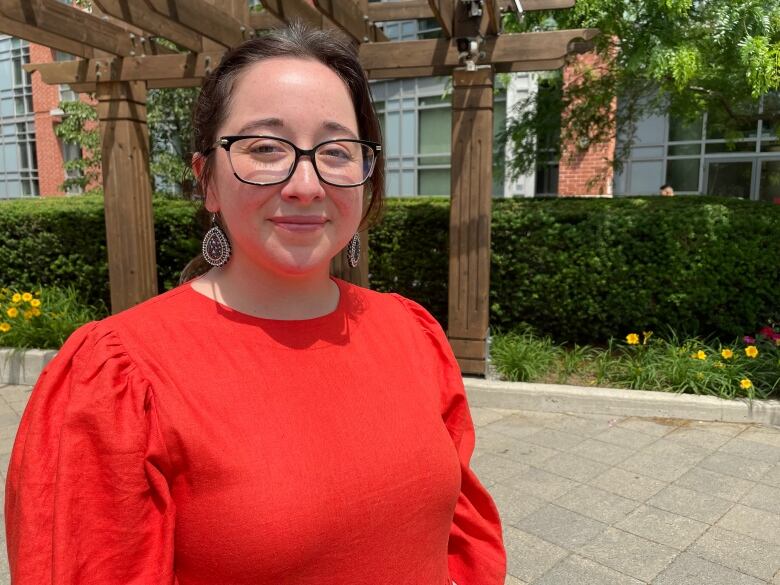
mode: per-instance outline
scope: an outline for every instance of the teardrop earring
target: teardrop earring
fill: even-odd
[[[358,266],[360,255],[361,250],[360,245],[360,240],[359,235],[355,233],[349,243],[347,247],[347,256],[350,266],[354,268]]]
[[[227,263],[231,254],[231,246],[224,231],[216,221],[216,214],[212,213],[211,222],[212,226],[207,232],[204,237],[202,247],[202,253],[205,260],[211,265],[217,267],[221,267]]]

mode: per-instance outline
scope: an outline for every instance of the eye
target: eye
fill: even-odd
[[[329,143],[318,149],[318,155],[322,157],[327,157],[329,160],[345,162],[351,161],[355,158],[350,145],[339,143]]]

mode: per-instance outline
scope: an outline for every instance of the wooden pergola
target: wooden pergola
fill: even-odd
[[[371,79],[451,75],[453,81],[448,335],[463,373],[485,375],[488,326],[493,133],[493,83],[495,73],[546,70],[562,67],[568,54],[585,50],[597,31],[589,29],[502,35],[501,14],[508,10],[526,11],[572,7],[575,0],[405,0],[375,4],[364,0],[262,0],[264,11],[250,11],[247,0],[94,0],[91,13],[53,0],[0,0],[0,31],[77,56],[78,60],[25,66],[49,84],[68,84],[76,91],[96,94],[101,136],[106,228],[112,311],[120,311],[157,294],[157,287],[146,103],[146,89],[199,86],[229,48],[269,28],[297,18],[315,27],[339,29],[359,44],[359,56]],[[374,23],[434,17],[442,27],[442,39],[390,41]],[[353,270],[342,260],[334,260],[333,271],[344,278],[367,285],[367,254],[363,254],[361,264]],[[365,251],[366,234],[361,234]]]

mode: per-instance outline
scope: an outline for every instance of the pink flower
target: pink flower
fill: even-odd
[[[750,345],[754,344],[755,343],[755,339],[752,337],[748,336],[744,336],[743,340],[745,344]]]
[[[767,338],[774,338],[775,333],[772,327],[768,326],[764,326],[759,330],[758,334]]]

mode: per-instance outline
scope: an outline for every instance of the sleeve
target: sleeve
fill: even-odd
[[[21,420],[10,459],[6,483],[5,504],[6,534],[11,580],[14,585],[74,585],[79,584],[176,585],[173,569],[173,533],[175,512],[165,475],[169,459],[159,430],[152,391],[124,351],[118,336],[96,322],[77,329],[44,371],[34,389]]]
[[[438,322],[419,304],[394,294],[399,298],[416,319],[435,352],[439,367],[442,418],[452,439],[461,463],[461,490],[456,506],[450,533],[448,552],[448,564],[451,577],[456,585],[503,585],[506,577],[506,555],[500,518],[497,508],[489,493],[470,468],[470,461],[475,445],[475,433],[460,369],[446,336]]]

